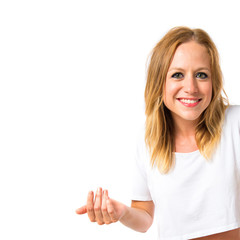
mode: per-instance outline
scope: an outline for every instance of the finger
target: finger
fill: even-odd
[[[106,200],[107,206],[107,210],[112,222],[116,222],[118,221],[116,213],[110,198],[108,196],[107,202]]]
[[[102,206],[102,211],[103,219],[106,224],[110,224],[112,222],[107,210],[107,206],[108,192],[109,191],[105,190],[103,191]]]
[[[87,205],[84,206],[80,208],[76,209],[76,213],[79,214],[83,214],[87,213]]]
[[[96,195],[94,207],[95,218],[98,224],[100,225],[104,224],[103,218],[101,210],[102,200],[102,189],[100,188],[99,187],[96,193]]]
[[[96,221],[95,219],[94,206],[93,201],[94,197],[94,193],[91,191],[90,191],[87,198],[87,210],[88,216],[91,222],[95,222]]]

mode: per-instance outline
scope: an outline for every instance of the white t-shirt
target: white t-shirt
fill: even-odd
[[[210,235],[235,229],[240,227],[240,106],[229,106],[225,113],[225,117],[221,140],[218,146],[211,162],[207,162],[198,150],[190,153],[175,153],[176,159],[175,169],[166,175],[161,174],[157,168],[152,169],[150,165],[150,156],[144,141],[145,133],[142,132],[138,145],[136,157],[136,169],[133,180],[133,193],[132,200],[147,201],[153,200],[155,207],[155,217],[157,222],[158,234],[158,239],[163,240],[185,240]]]

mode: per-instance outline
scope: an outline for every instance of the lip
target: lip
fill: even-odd
[[[185,97],[187,98],[182,97],[180,98],[176,98],[179,100],[183,99],[192,100],[201,100],[201,98],[191,98]]]
[[[183,105],[187,107],[194,107],[198,105],[201,101],[203,99],[199,98],[177,98],[178,101]],[[193,103],[186,103],[181,101],[182,99],[191,100],[199,100],[197,102]]]

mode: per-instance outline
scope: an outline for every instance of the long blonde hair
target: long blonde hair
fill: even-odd
[[[145,141],[151,155],[151,163],[152,167],[157,166],[159,170],[162,174],[166,174],[172,169],[175,164],[174,151],[174,133],[173,122],[170,111],[166,107],[163,102],[163,94],[167,73],[175,52],[179,45],[193,40],[194,41],[205,46],[207,50],[211,60],[212,92],[212,98],[210,104],[201,115],[196,130],[195,136],[198,148],[201,154],[209,161],[220,140],[225,111],[229,104],[227,96],[223,88],[223,79],[219,61],[219,57],[217,49],[215,45],[207,33],[201,29],[191,29],[187,27],[175,27],[168,32],[156,45],[151,52],[151,57],[148,68],[146,85],[145,90],[145,113],[146,117],[145,136]],[[222,92],[225,94],[226,98],[222,97]]]

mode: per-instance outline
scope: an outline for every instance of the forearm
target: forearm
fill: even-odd
[[[121,223],[130,228],[136,231],[141,232],[146,232],[150,227],[152,225],[153,219],[145,210],[140,209],[131,207],[127,207],[126,213],[120,220]]]
[[[119,221],[126,226],[136,231],[141,232],[146,232],[150,227],[153,221],[154,211],[154,205],[153,201],[132,201],[131,208],[126,205],[108,197],[108,192],[106,189],[102,194],[102,190],[103,189],[99,188],[96,195],[94,200],[94,194],[91,190],[88,195],[87,204],[76,210],[76,214],[86,214],[87,212],[89,218],[91,222],[97,222],[99,225],[115,223],[115,222]]]

